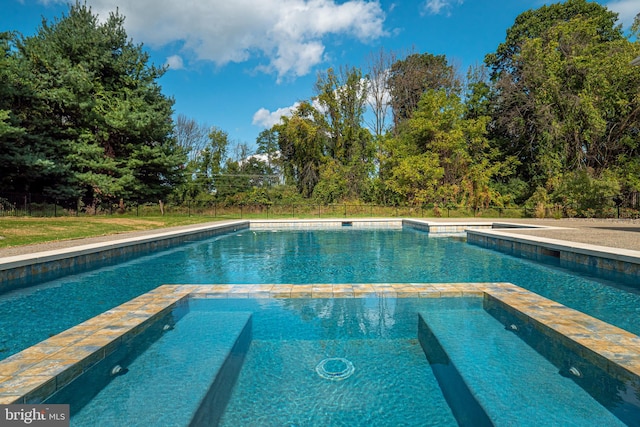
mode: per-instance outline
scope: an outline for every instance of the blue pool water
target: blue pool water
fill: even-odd
[[[616,289],[616,283],[603,281],[470,245],[460,238],[433,238],[427,233],[411,229],[400,230],[339,230],[303,231],[257,231],[247,230],[193,243],[116,265],[77,274],[0,296],[0,358],[6,357],[162,284],[334,283],[445,282],[471,282],[504,281],[513,283],[635,333],[640,334],[640,293],[637,289]]]
[[[195,425],[248,426],[481,426],[598,425],[615,426],[624,424],[571,379],[561,376],[557,368],[484,310],[482,298],[428,299],[361,298],[357,299],[225,300],[189,300],[188,309],[180,307],[179,319],[131,363],[126,374],[115,378],[103,388],[84,378],[79,386],[72,383],[61,398],[72,405],[71,426],[178,426]],[[432,356],[434,344],[420,335],[418,315],[427,322],[470,390],[467,395],[449,389],[456,384],[442,384],[435,365],[443,362]],[[250,317],[250,325],[242,363],[234,367],[234,383],[211,385],[224,358]],[[354,369],[338,381],[320,375],[317,368],[326,359],[348,361]],[[80,409],[75,399],[95,392],[95,397]],[[192,420],[208,406],[213,406],[201,423]],[[204,403],[212,390],[223,397]],[[329,371],[339,372],[343,367],[326,365]],[[473,404],[479,408],[475,413],[468,410]]]

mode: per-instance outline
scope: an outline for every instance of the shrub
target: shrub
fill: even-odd
[[[620,186],[618,181],[612,174],[605,171],[598,177],[594,176],[592,171],[587,169],[582,169],[563,176],[560,180],[560,184],[557,189],[552,195],[553,200],[561,201],[565,205],[575,206],[577,216],[589,218],[611,215],[611,209],[615,204],[613,200],[620,192]]]

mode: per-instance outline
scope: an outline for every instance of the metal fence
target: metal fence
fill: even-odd
[[[383,217],[446,218],[529,218],[533,217],[562,218],[572,217],[571,213],[576,210],[560,205],[548,206],[543,210],[523,207],[499,207],[477,208],[462,206],[441,207],[432,205],[422,206],[388,206],[376,204],[325,204],[303,203],[275,204],[244,204],[232,205],[214,202],[208,203],[189,201],[180,204],[127,202],[123,204],[109,203],[88,206],[80,205],[72,206],[60,204],[57,200],[36,194],[14,194],[0,193],[0,216],[23,216],[44,217],[116,215],[127,216],[199,216],[215,218],[241,219],[262,218],[272,219],[283,218],[328,218]],[[620,206],[610,208],[600,214],[599,218],[622,218],[635,219],[640,218],[640,210],[631,207]]]

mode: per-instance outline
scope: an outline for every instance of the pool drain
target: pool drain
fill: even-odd
[[[355,370],[353,363],[344,358],[328,358],[321,361],[316,367],[316,371],[320,377],[330,380],[335,381],[343,380],[351,376]]]

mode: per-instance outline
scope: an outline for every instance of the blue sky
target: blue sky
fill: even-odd
[[[143,43],[155,65],[169,64],[170,68],[160,81],[165,94],[175,99],[174,111],[200,122],[227,131],[232,142],[246,143],[253,147],[257,134],[299,101],[312,98],[317,74],[330,67],[353,66],[365,68],[369,55],[383,48],[388,51],[443,54],[464,73],[469,66],[482,62],[486,54],[494,51],[519,13],[551,3],[538,0],[381,0],[375,1],[349,0],[86,0],[94,12],[103,18],[116,8],[126,17],[125,28],[135,43]],[[0,31],[16,30],[26,36],[35,33],[43,17],[51,21],[67,12],[69,0],[2,0]],[[620,14],[621,23],[627,29],[640,9],[640,0],[600,0],[601,4]]]

